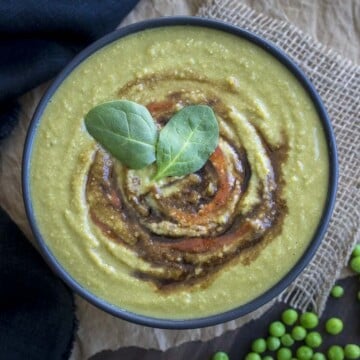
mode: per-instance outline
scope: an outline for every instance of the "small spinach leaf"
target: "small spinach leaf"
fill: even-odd
[[[139,169],[154,162],[156,158],[155,155],[155,148],[158,136],[157,128],[149,111],[143,106],[134,102],[123,100],[118,100],[101,104],[91,109],[85,117],[85,124],[88,132],[108,151],[125,165],[130,168],[135,169]]]
[[[155,181],[166,176],[182,176],[199,170],[205,163],[218,144],[219,134],[218,122],[212,109],[205,105],[194,105],[185,107],[174,115],[160,132],[156,153],[157,163],[157,173],[154,178]]]

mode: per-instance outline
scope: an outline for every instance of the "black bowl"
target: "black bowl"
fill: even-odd
[[[310,261],[320,244],[328,225],[335,202],[338,173],[338,165],[335,140],[329,117],[321,100],[314,87],[301,70],[284,52],[268,41],[254,34],[240,28],[219,21],[190,17],[169,17],[158,19],[150,20],[134,24],[115,31],[98,40],[75,57],[57,77],[41,100],[34,115],[28,131],[23,155],[22,174],[22,180],[23,194],[26,211],[33,233],[43,256],[49,265],[73,290],[93,304],[111,314],[132,322],[148,326],[160,328],[180,329],[197,328],[209,326],[235,319],[255,310],[268,302],[278,295],[292,283]],[[133,313],[113,305],[94,295],[71,277],[58,261],[47,245],[39,230],[34,214],[30,192],[30,183],[29,178],[33,143],[41,117],[48,102],[54,93],[67,76],[83,61],[95,52],[108,44],[128,35],[147,29],[174,25],[186,25],[204,27],[220,30],[243,38],[259,46],[271,54],[291,71],[305,89],[312,100],[321,119],[327,142],[330,168],[329,175],[329,184],[326,202],[321,219],[312,240],[301,258],[281,281],[257,298],[232,310],[218,314],[201,318],[179,320],[175,320],[154,318]]]

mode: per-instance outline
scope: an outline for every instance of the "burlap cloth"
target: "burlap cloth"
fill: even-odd
[[[340,172],[338,196],[330,227],[314,259],[301,275],[276,301],[283,301],[301,310],[311,307],[321,314],[330,289],[346,263],[354,244],[359,241],[360,203],[360,159],[359,155],[360,125],[359,119],[360,109],[360,55],[360,2],[352,1],[315,2],[308,0],[293,2],[286,0],[235,1],[176,0],[143,0],[120,26],[151,17],[167,15],[188,15],[196,13],[201,16],[220,19],[252,31],[272,41],[290,55],[301,67],[312,81],[323,99],[331,118],[337,141],[340,166]],[[221,325],[188,331],[177,331],[150,329],[123,321],[105,313],[78,297],[76,297],[79,325],[72,360],[86,359],[102,350],[117,349],[123,346],[139,346],[163,350],[190,340],[208,340],[258,317],[273,304],[268,304],[255,312],[244,317]],[[21,98],[22,108],[20,123],[11,137],[1,144],[0,161],[0,204],[27,235],[33,239],[25,216],[20,186],[21,158],[26,130],[34,110],[45,88],[45,84]],[[322,45],[317,39],[328,45]],[[302,28],[295,27],[291,22]]]

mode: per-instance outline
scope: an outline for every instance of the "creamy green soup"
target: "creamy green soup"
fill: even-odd
[[[328,188],[328,153],[322,126],[311,99],[296,78],[272,56],[253,44],[236,36],[216,30],[187,26],[171,26],[143,31],[116,41],[97,52],[77,67],[60,86],[51,99],[40,121],[31,158],[31,195],[37,223],[48,247],[68,273],[80,284],[101,299],[126,310],[154,317],[174,319],[198,318],[222,312],[242,305],[261,295],[285,276],[301,257],[312,239],[322,213]],[[197,172],[183,177],[164,178],[154,185],[149,180],[157,168],[155,164],[140,170],[129,170],[104,150],[87,132],[84,125],[84,117],[97,104],[123,98],[147,106],[160,129],[178,109],[191,104],[206,104],[212,107],[219,123],[220,135],[219,145],[203,168]]]

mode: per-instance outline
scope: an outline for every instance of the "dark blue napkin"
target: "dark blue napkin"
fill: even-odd
[[[24,236],[5,214],[0,209],[0,359],[12,360],[21,359],[26,360],[39,359],[67,359],[70,354],[76,323],[72,293],[50,270]]]
[[[15,98],[54,76],[84,47],[98,38],[115,29],[120,22],[136,4],[140,0],[88,0],[84,1],[74,0],[36,0],[32,1],[24,0],[0,0],[0,139],[8,135],[16,123],[17,107]]]
[[[140,0],[89,0],[85,1],[73,0],[37,0],[33,1],[23,0],[0,0],[0,140],[9,135],[16,124],[19,107],[16,99],[25,92],[52,78],[83,48],[98,38],[113,30],[136,4]],[[67,359],[70,353],[76,325],[72,292],[51,272],[45,263],[3,211],[0,210],[0,359],[13,360],[54,360]]]

